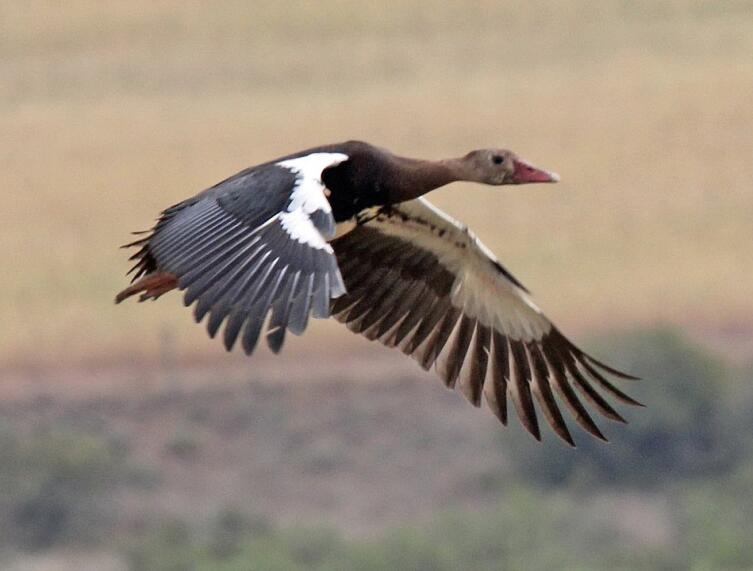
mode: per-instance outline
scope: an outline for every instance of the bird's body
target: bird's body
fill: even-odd
[[[501,422],[507,423],[507,400],[511,401],[523,424],[538,439],[540,434],[534,401],[557,434],[572,445],[573,441],[554,396],[555,392],[583,428],[600,438],[604,437],[579,399],[578,394],[605,417],[623,420],[595,387],[625,403],[638,404],[608,381],[604,373],[631,378],[589,357],[565,338],[531,301],[523,285],[510,274],[472,232],[420,196],[457,179],[496,185],[557,181],[557,175],[532,167],[508,151],[490,150],[474,151],[460,158],[434,162],[400,157],[366,143],[352,141],[310,149],[250,168],[164,211],[152,232],[128,246],[137,246],[134,283],[118,295],[116,302],[138,293],[142,299],[156,298],[174,288],[185,290],[185,305],[196,303],[195,316],[198,322],[208,315],[208,331],[214,337],[224,322],[223,341],[229,351],[237,342],[250,355],[266,325],[266,342],[275,353],[281,349],[286,331],[301,334],[309,318],[333,316],[354,331],[410,354],[426,369],[435,366],[446,385],[460,389],[475,406],[481,405],[482,394]]]

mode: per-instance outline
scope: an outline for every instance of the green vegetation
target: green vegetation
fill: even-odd
[[[753,503],[739,501],[748,494],[752,472],[747,472],[747,481],[719,489],[717,484],[694,482],[671,494],[664,500],[670,505],[671,522],[676,528],[670,537],[633,538],[621,527],[619,510],[609,504],[621,498],[600,495],[580,497],[555,491],[517,488],[506,494],[505,500],[488,507],[481,513],[456,512],[438,518],[427,526],[411,526],[392,530],[373,539],[347,540],[333,533],[317,529],[281,530],[270,529],[238,536],[232,549],[217,550],[214,540],[175,533],[175,528],[160,529],[149,539],[131,548],[130,559],[133,569],[146,571],[201,570],[224,571],[249,569],[278,570],[310,570],[357,569],[361,571],[387,571],[398,569],[417,571],[450,571],[460,569],[472,571],[571,569],[583,571],[680,569],[717,570],[749,569],[753,564]]]
[[[750,439],[753,402],[750,368],[731,369],[717,358],[669,330],[652,330],[609,337],[597,354],[647,377],[631,391],[650,405],[629,415],[630,425],[605,446],[581,434],[578,450],[567,449],[549,433],[540,447],[521,431],[511,439],[500,432],[500,445],[509,449],[509,467],[483,474],[474,492],[484,499],[483,508],[448,507],[429,516],[367,535],[348,535],[325,526],[285,527],[269,517],[254,516],[235,504],[208,520],[152,514],[135,527],[118,522],[110,493],[129,485],[128,474],[138,474],[123,446],[113,447],[99,436],[49,430],[22,436],[5,429],[0,435],[0,511],[3,550],[28,551],[83,545],[117,551],[134,571],[285,571],[357,569],[363,571],[406,569],[417,571],[566,570],[740,570],[753,568],[753,444]],[[158,448],[162,461],[181,464],[201,461],[203,450],[193,432],[181,430],[167,437],[168,449]],[[338,464],[317,477],[330,478],[343,467]],[[214,413],[208,407],[203,415],[208,422]]]
[[[251,568],[269,570],[311,570],[357,569],[361,571],[387,571],[397,569],[417,571],[448,571],[463,569],[474,571],[571,569],[580,571],[682,569],[711,570],[749,569],[753,564],[753,502],[739,500],[747,495],[753,471],[720,490],[716,484],[701,481],[688,484],[662,498],[669,508],[672,534],[660,529],[658,537],[635,537],[622,525],[619,504],[624,498],[596,493],[582,497],[555,491],[518,487],[505,494],[505,500],[489,506],[481,513],[455,512],[439,517],[428,525],[402,527],[369,539],[348,540],[331,532],[314,528],[291,530],[267,529],[235,535],[230,550],[226,539],[218,551],[216,539],[191,536],[183,530],[177,534],[173,523],[155,531],[150,538],[131,547],[130,558],[133,569],[147,571],[200,570],[225,571]],[[647,535],[654,524],[651,509],[646,509]]]
[[[334,569],[440,571],[461,569],[473,571],[566,569],[583,571],[620,570],[740,570],[753,568],[753,497],[753,443],[750,438],[752,399],[750,372],[731,372],[721,361],[669,330],[656,330],[609,337],[598,354],[650,379],[633,388],[650,407],[630,414],[630,426],[608,446],[583,436],[576,451],[569,450],[551,436],[539,447],[521,432],[513,441],[513,469],[485,482],[486,492],[492,491],[497,498],[481,510],[451,510],[424,524],[417,522],[367,538],[349,539],[325,529],[282,529],[268,525],[248,525],[238,513],[223,517],[206,533],[177,535],[170,524],[131,545],[130,557],[135,569],[166,571],[176,569],[226,571],[250,568],[276,570]]]
[[[115,450],[100,439],[89,435],[41,431],[37,433],[21,435],[4,428],[0,433],[0,548],[13,546],[29,550],[41,550],[60,544],[95,543],[104,539],[103,531],[112,524],[112,506],[107,495],[122,479],[127,472],[126,466]]]

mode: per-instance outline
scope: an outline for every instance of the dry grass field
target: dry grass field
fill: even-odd
[[[175,295],[148,306],[113,306],[111,297],[124,284],[125,254],[117,249],[131,230],[147,229],[159,210],[247,166],[308,145],[359,137],[414,156],[443,157],[483,146],[507,146],[563,176],[560,185],[499,189],[454,185],[436,193],[435,201],[472,226],[566,331],[597,330],[664,321],[690,329],[737,327],[753,322],[753,215],[753,4],[746,1],[578,1],[386,2],[217,2],[183,1],[101,3],[72,0],[63,4],[38,1],[0,4],[0,168],[2,175],[0,242],[6,259],[0,279],[0,357],[4,363],[157,354],[167,338],[174,338],[178,353],[221,352],[192,322]],[[316,324],[313,334],[293,343],[300,349],[317,346],[326,333],[353,344],[362,342],[332,324]]]

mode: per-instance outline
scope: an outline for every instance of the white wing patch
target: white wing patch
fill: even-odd
[[[308,215],[302,209],[299,209],[288,212],[284,212],[279,215],[280,222],[283,228],[290,238],[306,245],[332,253],[332,248],[325,240],[320,232],[316,229]]]
[[[297,181],[292,191],[290,203],[287,209],[290,212],[300,209],[308,215],[318,210],[328,213],[332,211],[324,192],[325,188],[321,180],[321,174],[323,170],[329,167],[338,165],[350,157],[342,153],[333,153],[319,152],[279,162],[276,165],[289,169],[297,175]]]
[[[469,315],[476,317],[481,323],[492,327],[515,339],[526,341],[539,339],[552,329],[551,323],[523,290],[510,281],[492,265],[498,260],[465,225],[453,219],[424,199],[421,198],[396,205],[396,210],[407,215],[407,221],[399,217],[375,220],[381,231],[407,240],[435,254],[441,263],[456,276],[452,290],[452,303]]]

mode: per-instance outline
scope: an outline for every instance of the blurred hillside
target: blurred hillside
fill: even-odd
[[[479,411],[411,366],[390,369],[365,359],[361,363],[373,376],[353,383],[352,367],[342,361],[308,369],[304,383],[282,382],[271,369],[221,374],[193,369],[78,372],[90,392],[54,390],[66,373],[47,371],[48,391],[31,381],[24,394],[3,395],[0,410],[0,568],[15,571],[116,571],[342,570],[482,571],[605,570],[749,570],[753,565],[753,499],[749,493],[753,478],[753,421],[753,367],[731,367],[711,353],[666,330],[649,330],[602,338],[608,360],[643,374],[650,380],[630,384],[630,392],[650,405],[647,409],[623,410],[631,424],[602,423],[611,444],[600,443],[575,427],[578,449],[567,448],[547,429],[539,445],[514,421],[504,430],[487,410]],[[112,374],[125,376],[117,387],[102,386]]]
[[[164,352],[221,355],[219,344],[207,342],[175,295],[147,307],[113,307],[111,299],[124,282],[125,254],[115,248],[134,230],[148,228],[159,210],[248,165],[306,146],[353,137],[367,139],[404,154],[431,157],[458,155],[474,147],[505,145],[564,176],[559,186],[491,189],[458,184],[435,193],[436,202],[472,226],[515,274],[532,288],[541,304],[568,332],[666,321],[697,332],[723,331],[723,347],[749,338],[753,312],[748,284],[752,283],[753,139],[753,5],[745,1],[689,1],[431,2],[420,0],[386,4],[359,2],[156,2],[100,3],[75,0],[61,5],[40,1],[0,4],[0,163],[4,183],[0,241],[11,262],[0,276],[0,356],[7,362],[117,358],[124,353],[148,357]],[[290,349],[316,348],[324,335],[336,335],[340,343],[363,344],[333,324],[318,324]]]

